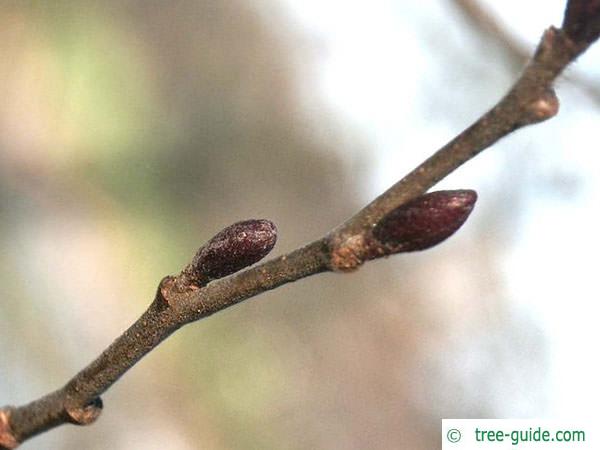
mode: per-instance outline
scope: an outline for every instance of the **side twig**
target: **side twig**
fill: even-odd
[[[551,26],[544,34],[533,57],[508,93],[486,114],[350,219],[320,239],[288,254],[244,271],[237,272],[264,257],[275,244],[276,230],[270,221],[254,220],[239,223],[225,229],[200,249],[190,264],[179,275],[166,277],[161,281],[154,301],[138,320],[94,361],[70,380],[64,387],[26,405],[0,408],[0,449],[12,449],[30,437],[65,423],[85,425],[95,422],[103,408],[100,396],[132,366],[177,329],[254,296],[287,283],[325,271],[348,272],[356,269],[367,260],[402,252],[425,249],[450,236],[467,219],[476,199],[474,191],[447,191],[422,195],[448,174],[504,136],[524,126],[546,120],[557,114],[559,104],[551,85],[568,64],[587,49],[600,33],[600,0],[569,0],[561,30]]]

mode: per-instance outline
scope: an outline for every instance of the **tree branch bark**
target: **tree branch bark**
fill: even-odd
[[[528,46],[522,42],[507,29],[503,25],[491,12],[484,7],[479,0],[450,0],[450,2],[467,20],[474,30],[484,37],[488,37],[493,40],[501,44],[506,50],[512,66],[519,69],[527,60],[529,56]],[[600,88],[594,80],[576,71],[572,71],[565,75],[564,79],[570,83],[596,105],[600,105]]]
[[[549,119],[557,114],[559,105],[552,85],[563,69],[594,42],[600,33],[600,0],[569,0],[562,29],[551,27],[544,34],[533,57],[508,93],[487,113],[350,219],[320,239],[290,253],[249,269],[226,276],[238,269],[239,261],[244,260],[242,266],[251,264],[268,252],[274,243],[274,237],[260,233],[275,233],[261,221],[261,229],[257,231],[257,220],[235,225],[223,231],[201,249],[192,262],[181,274],[164,278],[159,285],[154,301],[138,320],[95,360],[70,380],[64,387],[28,404],[19,407],[7,406],[0,409],[0,449],[11,449],[35,435],[66,423],[85,425],[93,423],[103,410],[100,395],[108,389],[131,367],[179,328],[283,284],[326,271],[345,272],[354,270],[368,260],[400,252],[422,249],[435,244],[452,234],[465,220],[473,206],[475,195],[472,191],[452,191],[422,195],[430,188],[461,165],[508,134],[522,127]],[[415,235],[415,226],[422,222],[427,225]],[[390,226],[397,227],[391,233]]]

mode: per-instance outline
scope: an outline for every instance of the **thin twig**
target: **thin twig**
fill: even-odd
[[[558,112],[558,102],[551,85],[563,69],[588,47],[600,35],[600,0],[569,0],[562,29],[550,28],[545,32],[533,57],[509,92],[490,111],[358,213],[322,238],[290,253],[249,269],[226,276],[236,269],[240,258],[250,265],[265,254],[274,244],[274,228],[265,221],[249,221],[224,230],[200,250],[190,265],[179,276],[167,277],[161,281],[154,300],[146,312],[92,363],[80,372],[61,389],[23,406],[0,408],[0,448],[13,448],[30,437],[65,423],[86,425],[95,421],[102,409],[101,395],[133,365],[181,326],[193,322],[278,286],[325,271],[345,272],[355,270],[365,261],[403,251],[421,249],[434,244],[454,232],[466,218],[476,198],[471,190],[422,195],[444,177],[504,136],[524,126],[549,119]],[[435,224],[414,238],[414,224],[405,222],[411,218]],[[213,257],[218,248],[225,254],[226,262]],[[397,228],[389,235],[390,224]]]
[[[529,50],[527,45],[512,33],[478,0],[451,0],[451,2],[462,14],[471,26],[481,34],[501,44],[507,52],[511,65],[518,69],[526,62],[529,56]],[[600,106],[600,85],[594,80],[590,78],[583,73],[571,70],[570,72],[564,75],[564,79],[581,92],[584,96]]]

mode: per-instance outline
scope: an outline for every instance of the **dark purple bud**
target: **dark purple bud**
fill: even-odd
[[[570,39],[578,43],[584,43],[589,44],[596,40],[600,34],[600,0],[568,0],[565,12],[563,24],[562,28]]]
[[[274,224],[267,220],[248,220],[238,222],[224,229],[207,242],[197,253],[185,272],[198,284],[205,284],[211,280],[221,278],[238,271],[257,262],[266,256],[273,248],[276,242],[277,230]]]
[[[477,199],[477,193],[472,190],[454,190],[450,191],[437,191],[420,196],[394,210],[384,217],[373,230],[374,237],[381,243],[388,247],[391,253],[415,251],[427,249],[443,241],[459,229],[471,212]]]

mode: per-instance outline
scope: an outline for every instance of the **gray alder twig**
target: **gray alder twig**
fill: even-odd
[[[510,60],[511,65],[516,68],[520,68],[527,60],[529,56],[529,48],[513,34],[478,0],[451,0],[451,2],[466,19],[471,26],[480,34],[502,44]],[[588,77],[583,73],[575,71],[570,72],[562,77],[571,84],[589,99],[593,101],[596,105],[600,105],[600,86],[592,79]]]
[[[544,34],[533,57],[508,93],[486,114],[350,219],[320,239],[290,253],[249,269],[226,276],[236,270],[241,248],[244,265],[251,264],[268,252],[274,243],[274,231],[266,221],[254,221],[234,225],[236,233],[232,234],[231,227],[220,233],[201,249],[192,262],[181,274],[164,278],[159,285],[155,299],[138,320],[94,361],[71,379],[64,387],[26,405],[0,408],[0,449],[11,449],[35,435],[66,423],[85,425],[95,422],[102,409],[100,396],[131,367],[177,329],[261,293],[287,283],[325,271],[346,272],[356,269],[367,260],[399,252],[425,248],[452,234],[466,218],[476,199],[471,190],[422,195],[448,174],[504,136],[524,126],[549,119],[557,113],[559,104],[551,85],[566,66],[587,49],[600,35],[600,0],[569,0],[561,30],[551,26]],[[423,231],[414,241],[414,217],[436,226]],[[227,260],[211,259],[217,246],[222,249]],[[241,239],[231,247],[232,240]],[[248,236],[257,238],[248,241]]]

